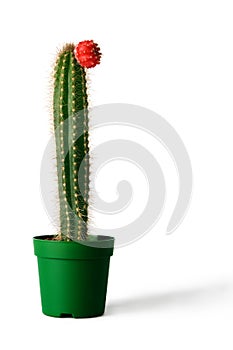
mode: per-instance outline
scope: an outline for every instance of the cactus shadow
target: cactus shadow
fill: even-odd
[[[105,314],[108,316],[119,314],[123,314],[145,312],[152,312],[158,310],[174,307],[184,308],[189,306],[193,306],[201,304],[216,303],[220,298],[224,298],[225,294],[231,289],[231,294],[232,292],[233,286],[228,283],[221,282],[219,283],[201,286],[197,286],[186,288],[170,290],[148,294],[136,295],[129,298],[124,298],[117,300],[112,301],[107,305]]]

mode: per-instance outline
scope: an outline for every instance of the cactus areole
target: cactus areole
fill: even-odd
[[[98,46],[93,40],[81,41],[78,45],[66,44],[58,54],[54,68],[53,113],[54,133],[55,137],[59,203],[60,229],[56,236],[34,236],[34,252],[38,259],[42,310],[45,315],[60,317],[66,316],[77,317],[87,317],[100,316],[104,313],[110,256],[113,254],[114,238],[110,237],[88,235],[89,168],[89,152],[88,103],[86,80],[86,69],[95,67],[100,62],[101,54]]]

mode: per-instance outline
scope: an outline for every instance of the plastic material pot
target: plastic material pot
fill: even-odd
[[[38,263],[42,309],[42,311],[45,315],[57,317],[71,317],[78,318],[99,316],[104,313],[108,278],[110,257],[113,253],[114,238],[102,236],[90,236],[88,241],[85,241],[85,244],[72,241],[71,242],[50,240],[52,236],[37,236],[33,238],[34,248],[34,252],[38,259]]]

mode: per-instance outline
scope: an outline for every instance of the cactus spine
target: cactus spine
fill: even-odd
[[[88,203],[89,181],[89,161],[88,154],[89,150],[88,143],[88,106],[85,69],[78,63],[75,57],[73,44],[68,44],[59,52],[54,70],[53,118],[54,124],[56,147],[58,187],[60,206],[60,238],[63,240],[82,240],[87,238]],[[83,160],[81,168],[80,166]]]

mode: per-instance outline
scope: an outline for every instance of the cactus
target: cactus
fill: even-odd
[[[93,67],[100,62],[100,54],[98,46],[92,41],[85,41],[79,43],[75,48],[75,44],[66,44],[58,54],[54,70],[53,120],[55,136],[57,165],[58,187],[60,210],[60,232],[58,236],[60,240],[83,240],[87,238],[88,207],[89,185],[89,159],[88,128],[88,104],[85,69]]]

